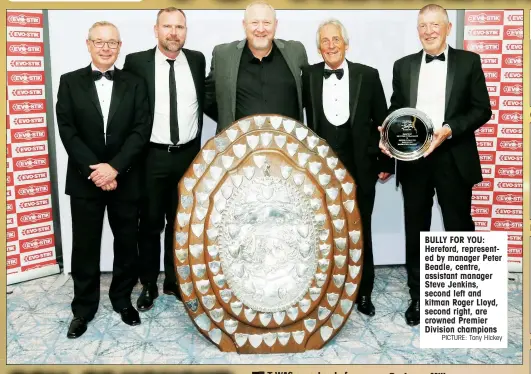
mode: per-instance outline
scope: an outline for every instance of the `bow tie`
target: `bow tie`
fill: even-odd
[[[428,54],[427,53],[425,59],[426,63],[429,63],[435,60],[445,61],[445,54],[443,53],[437,56],[432,56]]]
[[[324,73],[323,75],[325,79],[327,79],[333,74],[335,74],[337,78],[337,79],[341,80],[344,74],[344,70],[341,68],[342,69],[330,70],[328,69],[324,69]]]
[[[95,82],[96,81],[97,81],[104,77],[109,80],[112,81],[114,76],[114,70],[110,70],[105,72],[105,73],[100,72],[100,71],[99,71],[96,70],[92,71],[92,76]]]

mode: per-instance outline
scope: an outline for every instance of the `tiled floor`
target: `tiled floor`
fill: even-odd
[[[296,354],[268,355],[243,355],[223,353],[199,334],[181,304],[175,298],[163,294],[156,300],[155,307],[149,311],[141,314],[142,324],[134,327],[125,325],[117,313],[113,312],[107,295],[111,277],[107,274],[102,275],[102,296],[98,313],[83,336],[74,340],[67,339],[66,334],[71,318],[70,304],[73,291],[72,279],[62,275],[52,276],[7,287],[12,293],[7,295],[7,363],[43,364],[269,364],[504,364],[522,364],[522,274],[510,274],[515,280],[509,280],[508,311],[509,344],[507,349],[419,349],[419,327],[412,328],[406,325],[403,315],[408,303],[405,268],[398,266],[377,267],[373,300],[377,313],[372,319],[362,315],[354,308],[346,325],[322,350]],[[138,285],[133,294],[134,302],[141,290]]]

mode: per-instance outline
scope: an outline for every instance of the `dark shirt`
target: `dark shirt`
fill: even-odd
[[[238,74],[236,98],[236,110],[235,115],[237,120],[250,115],[259,114],[277,114],[290,117],[297,120],[299,115],[298,98],[295,80],[284,58],[273,42],[273,48],[269,55],[265,57],[261,61],[253,55],[247,44],[244,49],[242,55]]]

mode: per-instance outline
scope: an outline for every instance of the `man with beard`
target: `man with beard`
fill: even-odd
[[[205,113],[217,122],[217,132],[220,132],[239,119],[250,115],[264,113],[276,114],[289,117],[301,122],[303,121],[301,69],[309,64],[304,46],[300,42],[274,39],[277,26],[276,11],[265,1],[255,1],[246,8],[243,23],[246,39],[216,46],[213,51],[210,72],[206,80]]]
[[[164,262],[165,278],[162,292],[181,298],[178,287],[173,259],[173,232],[178,199],[177,192],[178,183],[199,151],[203,118],[204,81],[205,77],[205,57],[201,52],[183,48],[187,33],[186,17],[183,11],[172,6],[159,11],[154,31],[158,44],[155,48],[127,55],[124,64],[124,70],[130,71],[145,79],[147,85],[151,112],[153,120],[151,136],[145,159],[145,196],[140,215],[139,234],[140,280],[143,287],[137,305],[140,311],[149,310],[158,296],[157,280],[160,266],[160,235],[165,226],[164,247]]]
[[[491,118],[491,105],[479,54],[450,47],[446,40],[452,27],[445,9],[438,5],[430,4],[419,10],[417,30],[423,49],[417,53],[406,56],[395,62],[393,70],[393,93],[391,99],[390,112],[406,107],[418,108],[430,117],[434,126],[433,141],[423,158],[415,161],[397,162],[397,178],[402,187],[404,210],[406,249],[406,265],[411,302],[404,316],[408,325],[414,326],[420,324],[420,258],[421,254],[420,231],[430,231],[432,213],[433,197],[436,193],[446,231],[476,231],[471,215],[472,187],[482,181],[482,172],[474,132]],[[380,149],[390,156],[386,147],[380,142]]]

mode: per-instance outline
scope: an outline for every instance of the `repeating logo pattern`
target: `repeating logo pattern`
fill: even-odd
[[[46,117],[43,27],[43,11],[7,11],[7,17],[7,138],[7,200],[6,204],[7,224],[7,267],[8,283],[16,274],[47,266],[56,265],[55,241],[52,212]]]
[[[476,138],[482,166],[484,181],[473,188],[472,214],[477,230],[490,231],[505,231],[509,233],[509,245],[508,260],[518,266],[522,265],[523,193],[523,55],[523,11],[475,10],[465,12],[465,25],[464,48],[480,55],[490,97],[493,114],[489,122],[476,131]]]

